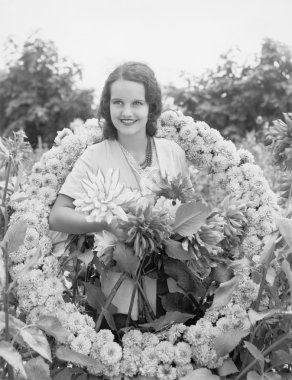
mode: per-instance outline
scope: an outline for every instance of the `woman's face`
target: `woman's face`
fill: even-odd
[[[145,89],[142,83],[131,81],[121,79],[113,82],[111,86],[110,109],[111,120],[117,130],[118,138],[121,136],[139,136],[137,135],[146,136],[146,124],[148,120],[149,106],[145,99]]]

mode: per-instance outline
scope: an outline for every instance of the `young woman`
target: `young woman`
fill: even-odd
[[[90,146],[77,161],[62,187],[51,211],[49,220],[51,229],[72,234],[79,234],[97,232],[106,229],[114,233],[116,228],[105,223],[86,222],[85,215],[75,212],[73,202],[77,195],[83,192],[81,181],[86,175],[88,170],[96,174],[99,168],[105,174],[111,168],[120,170],[120,182],[133,189],[139,189],[142,181],[155,179],[157,183],[164,175],[175,176],[180,173],[187,175],[188,171],[184,152],[178,145],[171,141],[155,137],[157,126],[157,121],[161,113],[161,91],[152,69],[145,64],[137,62],[127,62],[114,70],[106,80],[100,100],[99,117],[104,119],[104,140],[100,143]],[[118,309],[119,313],[127,314],[133,287],[132,281],[128,278],[122,284],[112,302]],[[156,281],[145,276],[143,284],[149,301],[153,309],[156,310]],[[109,272],[101,281],[104,293],[108,295],[120,275],[114,272]],[[131,318],[137,319],[138,310],[136,298]]]

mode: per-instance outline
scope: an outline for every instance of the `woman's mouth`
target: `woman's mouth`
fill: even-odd
[[[127,126],[129,126],[133,125],[136,121],[137,120],[129,119],[120,119],[121,123]]]

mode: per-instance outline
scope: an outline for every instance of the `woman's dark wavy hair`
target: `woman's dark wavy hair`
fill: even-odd
[[[105,139],[110,138],[117,138],[117,131],[111,120],[110,111],[110,107],[111,85],[116,81],[121,79],[135,82],[143,84],[145,89],[145,99],[149,106],[149,111],[148,120],[146,126],[146,131],[147,135],[151,136],[155,135],[157,128],[157,120],[161,114],[162,106],[162,100],[161,91],[153,71],[150,67],[143,63],[137,62],[127,62],[117,67],[111,74],[110,74],[105,83],[101,96],[98,114],[99,119],[103,118],[105,121],[103,128],[103,136]]]

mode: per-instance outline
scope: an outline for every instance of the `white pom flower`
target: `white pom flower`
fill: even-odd
[[[53,189],[57,189],[59,184],[57,176],[54,174],[46,173],[48,174],[43,175],[42,182],[42,186],[45,187],[52,187]]]
[[[122,349],[118,343],[114,342],[110,342],[103,345],[100,350],[100,358],[103,364],[108,365],[112,365],[116,364],[121,360],[122,356]]]
[[[191,358],[192,352],[190,345],[184,342],[179,342],[174,348],[175,352],[174,353],[174,362],[177,363],[175,364],[180,366],[188,364],[191,362]]]
[[[84,355],[88,355],[90,351],[91,347],[91,341],[87,338],[81,335],[79,335],[75,338],[74,338],[70,344],[70,348],[75,351]]]
[[[135,346],[139,347],[143,344],[142,343],[143,336],[140,330],[138,330],[134,329],[129,331],[122,337],[123,346],[128,348],[135,347]]]
[[[53,203],[55,201],[57,193],[56,194],[56,190],[50,187],[44,187],[39,190],[39,196],[42,201],[47,205],[49,205]]]
[[[25,234],[24,244],[25,248],[30,249],[37,247],[39,242],[39,234],[36,229],[32,228],[27,228],[26,235]]]
[[[60,145],[63,139],[68,136],[72,136],[73,134],[72,130],[68,128],[64,128],[63,130],[57,132],[57,136],[54,141],[56,145]]]
[[[157,356],[158,360],[159,360],[164,363],[170,363],[173,361],[174,357],[174,348],[173,344],[167,341],[161,341],[155,348],[155,352]]]
[[[165,365],[159,365],[157,371],[157,378],[163,380],[174,380],[177,378],[176,369],[176,368],[168,364],[163,364]]]

